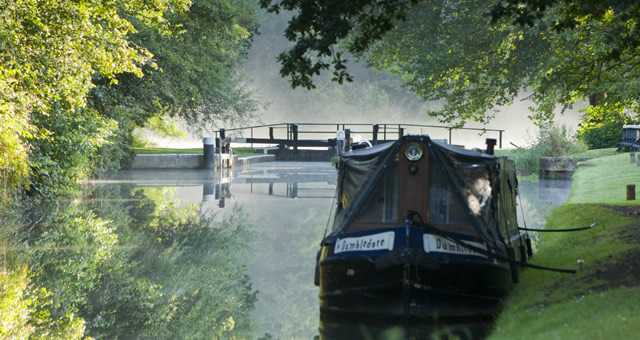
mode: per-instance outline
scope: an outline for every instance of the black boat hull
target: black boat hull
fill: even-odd
[[[402,263],[381,264],[380,258],[365,257],[346,258],[324,258],[319,262],[320,290],[320,306],[321,314],[337,314],[360,319],[385,317],[396,318],[415,317],[425,319],[468,316],[481,317],[495,314],[500,306],[500,301],[507,293],[513,284],[509,265],[485,259],[481,260],[464,258],[443,260],[424,253],[420,256],[416,255],[419,251],[410,251],[398,249],[398,253],[413,253],[406,256],[396,256]]]

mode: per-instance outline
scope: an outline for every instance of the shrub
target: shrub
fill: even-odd
[[[578,131],[578,137],[584,141],[590,149],[595,149],[615,147],[619,144],[622,134],[622,127],[626,124],[633,124],[638,123],[637,117],[633,117],[625,110],[625,106],[621,103],[607,105],[591,106],[584,110],[583,122],[580,123],[580,127]]]
[[[559,157],[575,153],[583,152],[587,150],[587,145],[585,145],[583,141],[579,140],[576,136],[572,136],[566,125],[558,126],[552,125],[554,126],[545,127],[541,128],[538,138],[534,147],[540,149],[541,157]]]
[[[514,161],[516,165],[518,175],[527,176],[538,172],[539,168],[539,161],[541,157],[559,157],[575,153],[583,152],[587,150],[587,146],[580,140],[571,134],[567,127],[563,125],[562,126],[548,125],[550,126],[542,126],[536,139],[529,148],[516,149],[504,154]]]

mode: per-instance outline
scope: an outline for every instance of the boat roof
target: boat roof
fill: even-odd
[[[388,151],[395,144],[402,144],[406,142],[424,142],[432,145],[458,156],[461,156],[467,158],[477,158],[480,160],[495,159],[495,156],[471,150],[464,149],[456,146],[445,143],[441,141],[432,139],[427,135],[406,135],[395,141],[376,145],[372,147],[354,150],[342,154],[342,158],[347,159],[365,160],[373,158]]]

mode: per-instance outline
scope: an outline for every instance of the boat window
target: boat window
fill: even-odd
[[[357,222],[393,223],[398,221],[398,163],[397,159],[390,163],[383,176],[369,196],[355,220]]]
[[[429,216],[431,224],[470,224],[470,220],[448,182],[443,173],[441,168],[431,161],[429,175],[430,184],[429,195]]]

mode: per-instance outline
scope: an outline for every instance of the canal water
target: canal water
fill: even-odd
[[[92,286],[87,294],[89,308],[78,313],[86,315],[88,335],[98,338],[166,338],[311,339],[319,334],[318,289],[313,283],[316,253],[328,223],[336,184],[336,170],[328,163],[294,162],[273,162],[252,164],[224,171],[184,170],[122,171],[108,177],[90,182],[82,199],[72,204],[88,212],[106,227],[99,236],[105,251],[97,254],[110,258],[101,263],[102,271],[91,280],[80,281]],[[570,186],[568,181],[520,182],[522,212],[520,223],[532,228],[541,227],[545,217],[568,197]],[[54,256],[42,255],[42,261],[55,261],[55,269],[88,254],[68,252]],[[79,285],[56,276],[56,284]],[[42,265],[43,272],[54,265]]]

